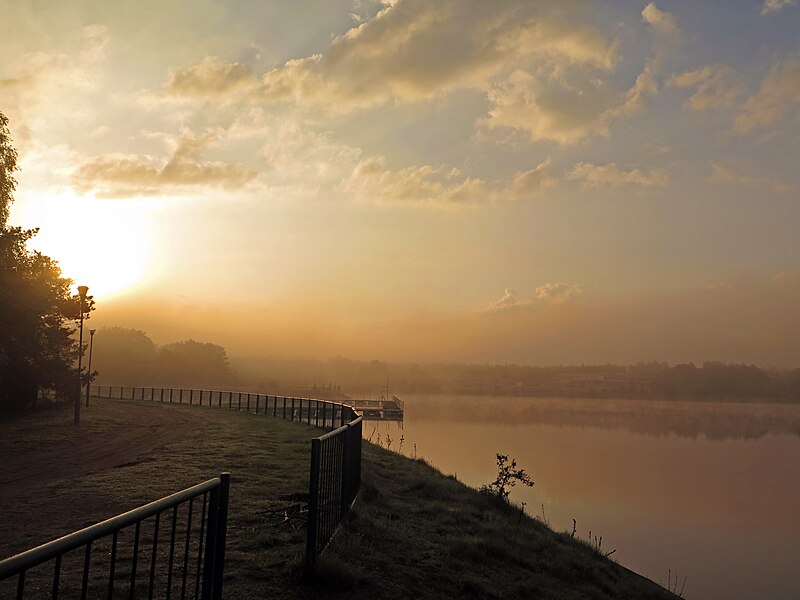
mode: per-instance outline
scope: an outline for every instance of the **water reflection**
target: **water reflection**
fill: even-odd
[[[429,397],[407,397],[405,423],[368,422],[364,429],[366,436],[380,434],[384,447],[388,432],[397,451],[401,434],[404,438],[403,455],[415,452],[443,470],[476,487],[491,481],[495,474],[494,453],[500,451],[516,457],[537,483],[533,489],[515,489],[511,499],[527,502],[531,513],[544,513],[556,530],[570,529],[574,517],[584,538],[590,529],[604,537],[604,547],[617,549],[615,556],[622,563],[655,580],[666,579],[667,569],[688,575],[686,598],[799,598],[800,584],[792,577],[800,546],[800,406],[596,400]]]
[[[654,436],[675,435],[679,437],[693,439],[701,436],[711,440],[742,439],[757,439],[769,434],[787,434],[800,437],[800,405],[707,402],[545,398],[518,398],[429,396],[406,398],[406,420],[422,419],[435,422],[492,423],[511,425],[533,424],[622,430]]]

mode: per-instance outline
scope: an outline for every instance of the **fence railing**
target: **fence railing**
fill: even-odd
[[[305,563],[306,572],[314,572],[319,556],[324,552],[353,503],[360,489],[361,471],[362,417],[349,405],[324,400],[233,391],[150,387],[92,386],[96,397],[209,406],[266,415],[332,430],[322,436],[312,439],[307,536]]]
[[[361,476],[362,417],[358,416],[350,422],[338,428],[312,440],[307,538],[305,563],[307,571],[312,572],[316,569],[318,557],[324,552],[356,498],[360,486]]]
[[[351,421],[357,416],[353,408],[343,403],[298,397],[273,395],[248,392],[198,389],[93,385],[90,390],[93,396],[103,398],[125,400],[137,400],[216,407],[272,416],[292,421],[300,421],[322,428],[333,429]]]
[[[31,572],[30,587],[39,598],[45,589],[48,597],[57,598],[62,591],[69,597],[86,598],[91,589],[91,597],[106,597],[111,600],[118,591],[122,597],[135,598],[145,595],[137,592],[137,584],[147,585],[146,597],[167,597],[218,600],[222,599],[222,581],[226,536],[230,474],[224,473],[217,477],[24,552],[0,562],[0,583],[16,576],[16,598],[21,599],[25,597],[27,575]],[[39,567],[53,560],[52,578]],[[122,538],[130,526],[134,529],[128,545]],[[160,535],[163,530],[169,531],[166,542],[160,545]],[[82,564],[82,569],[67,568],[66,562]],[[69,553],[84,548],[82,559]],[[76,571],[81,571],[80,582],[73,576]],[[100,575],[100,567],[109,569]],[[139,569],[143,561],[146,568]]]

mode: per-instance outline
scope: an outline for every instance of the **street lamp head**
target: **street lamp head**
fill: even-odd
[[[78,291],[81,298],[81,299],[85,299],[88,291],[88,286],[78,286]]]
[[[90,329],[89,334],[90,332],[90,336],[93,336],[95,334],[96,330],[97,329]]]

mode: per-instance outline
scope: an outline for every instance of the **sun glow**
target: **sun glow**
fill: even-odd
[[[29,243],[29,247],[57,260],[64,276],[73,280],[74,286],[87,285],[95,299],[103,299],[129,291],[141,284],[147,275],[152,243],[146,215],[133,201],[100,201],[66,192],[22,200],[18,206],[21,218],[17,219],[24,227],[40,227],[39,234]]]

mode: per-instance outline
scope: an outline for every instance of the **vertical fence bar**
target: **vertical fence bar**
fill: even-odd
[[[58,555],[56,558],[55,564],[53,584],[52,591],[52,598],[57,599],[59,595],[60,574],[61,568],[62,555]]]
[[[174,563],[174,556],[178,515],[178,506],[177,504],[173,507],[170,540],[170,544],[167,579],[166,600],[170,600],[172,589],[172,583]]]
[[[199,532],[200,537],[199,539],[196,572],[194,598],[197,600],[200,589],[200,581],[202,568],[203,546],[205,531],[209,496],[208,492],[203,494],[203,503],[201,515],[201,522]]]
[[[202,586],[200,596],[201,600],[211,600],[211,595],[214,571],[214,567],[215,555],[217,547],[218,523],[220,503],[220,489],[217,487],[210,491],[208,505],[208,516],[206,524],[205,547],[205,551],[202,572]],[[201,564],[198,561],[198,572]]]
[[[135,527],[134,546],[131,571],[131,579],[129,597],[134,600],[135,597],[135,591],[137,568],[139,544],[141,521],[137,521]]]
[[[81,600],[85,600],[87,595],[88,589],[88,581],[90,564],[91,556],[91,552],[92,542],[88,542],[85,547],[84,563],[81,590]]]
[[[148,592],[148,596],[149,600],[152,600],[154,587],[155,575],[155,570],[157,554],[158,538],[161,512],[155,514],[155,520],[151,556],[151,567]]]
[[[217,547],[215,553],[214,575],[213,579],[212,600],[222,600],[222,592],[224,561],[226,545],[230,480],[230,473],[224,471],[220,476],[220,503],[218,524]]]
[[[296,398],[292,397],[291,402],[291,421],[294,421],[295,419],[295,399]]]
[[[182,574],[181,595],[181,600],[185,600],[188,569],[189,554],[192,522],[194,498],[190,498],[189,502],[187,520],[186,537],[184,551],[184,558]]]
[[[247,412],[250,412],[250,403],[251,395],[252,394],[248,393],[247,394],[246,408]]]
[[[305,568],[308,573],[313,573],[316,568],[317,552],[317,542],[319,481],[320,459],[320,440],[316,437],[312,442],[309,491],[309,497],[306,552],[305,563]]]
[[[282,419],[286,419],[287,400],[286,396],[283,396],[282,411]]]

